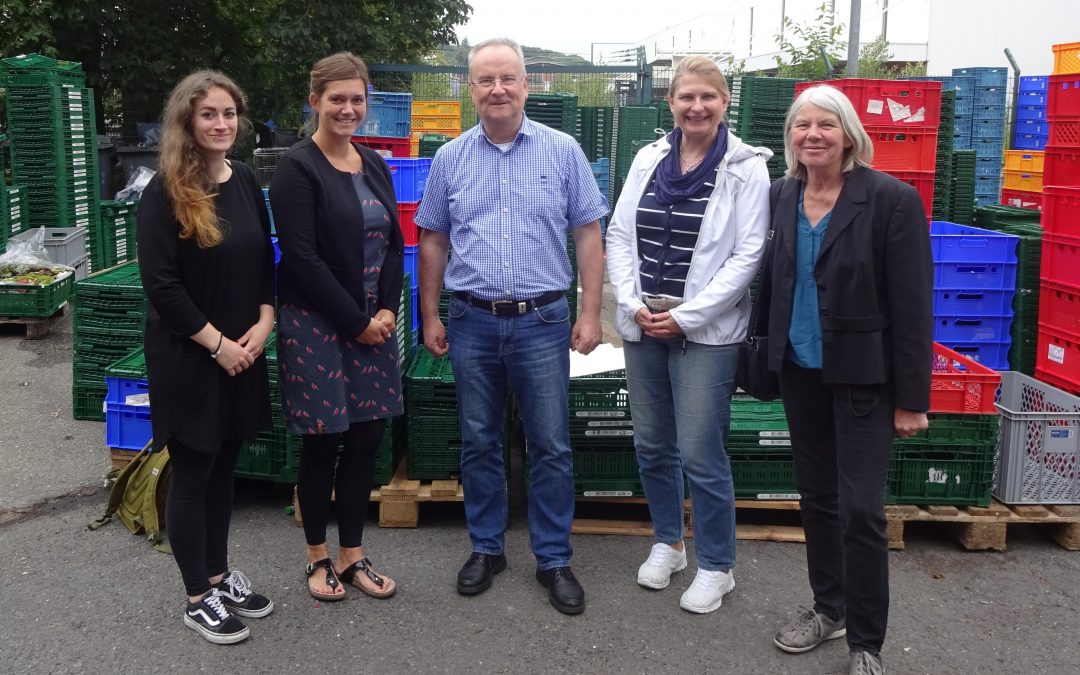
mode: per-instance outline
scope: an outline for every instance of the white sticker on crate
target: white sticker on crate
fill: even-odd
[[[911,110],[909,106],[903,103],[889,99],[887,101],[891,118],[894,123],[911,117]]]
[[[866,113],[874,115],[879,115],[883,112],[884,106],[884,101],[877,99],[871,99],[867,102],[867,106]]]
[[[802,496],[798,493],[759,493],[756,497],[757,500],[769,500],[774,501],[785,500],[800,500]]]
[[[628,412],[619,410],[578,410],[575,414],[576,417],[581,418],[623,418],[628,416]]]
[[[1059,364],[1064,364],[1065,355],[1065,351],[1064,347],[1058,345],[1050,344],[1048,347],[1048,358],[1049,360]]]
[[[140,393],[138,394],[132,394],[125,397],[125,404],[131,406],[148,407],[150,406],[149,395],[148,393]]]
[[[582,496],[589,497],[633,497],[634,495],[632,491],[584,491]]]
[[[961,482],[961,477],[957,475],[950,477],[946,470],[932,467],[928,469],[928,478],[926,482],[944,485],[948,483],[951,479],[958,486]]]

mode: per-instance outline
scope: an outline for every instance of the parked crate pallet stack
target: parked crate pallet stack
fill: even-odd
[[[614,163],[614,187],[612,205],[617,201],[635,154],[633,144],[637,142],[651,142],[657,138],[656,128],[659,122],[658,109],[654,106],[624,106],[616,109],[615,123],[615,138],[616,136]]]
[[[137,201],[128,201],[104,200],[99,203],[99,218],[100,226],[96,233],[92,231],[88,233],[88,247],[90,251],[90,271],[97,271],[136,259],[136,219]]]
[[[951,221],[960,224],[972,224],[975,201],[975,184],[976,154],[974,150],[953,150],[952,155],[952,188],[950,196],[950,207]]]
[[[751,145],[768,147],[774,154],[767,163],[771,179],[776,179],[783,175],[786,168],[784,161],[784,123],[787,112],[796,93],[798,79],[742,76],[734,79],[733,86],[737,95],[737,103],[730,104],[728,114],[732,130],[744,142]]]
[[[28,224],[33,227],[84,227],[89,232],[97,232],[99,190],[98,151],[93,91],[85,87],[85,76],[79,64],[59,61],[34,54],[0,59],[0,85],[6,87],[6,103],[13,183],[26,188]]]
[[[634,437],[626,385],[625,372],[620,370],[583,377],[571,377],[569,387],[569,415],[570,443],[574,458],[574,483],[575,495],[582,497],[643,496],[634,446]]]
[[[941,81],[942,91],[950,91],[954,92],[953,115],[953,124],[951,130],[952,144],[953,150],[968,150],[973,149],[972,142],[973,120],[975,103],[974,99],[975,95],[976,77],[967,75],[956,75],[954,70],[954,76],[922,76],[910,78],[917,81]],[[941,134],[950,135],[950,129],[942,124]]]
[[[1008,356],[1009,369],[1030,375],[1034,374],[1040,285],[1039,279],[1042,241],[1042,229],[1039,223],[1039,212],[1028,209],[999,205],[987,205],[976,208],[975,226],[1018,237],[1016,286],[1012,304],[1013,320],[1010,333],[1011,343]]]
[[[1002,67],[955,68],[952,75],[969,76],[975,77],[972,118],[972,148],[976,150],[976,204],[999,203],[1001,184],[1001,168],[1005,139],[1007,69]]]
[[[137,264],[132,262],[97,272],[74,285],[74,302],[75,306],[73,346],[72,408],[75,419],[104,421],[103,404],[107,390],[104,376],[106,368],[127,355],[142,344],[146,301]]]
[[[873,167],[912,185],[920,193],[927,215],[933,213],[934,186],[938,131],[941,111],[941,83],[930,80],[881,80],[850,78],[824,82],[842,91],[851,101],[874,146]],[[809,87],[819,83],[800,83],[793,86],[796,95]]]
[[[590,163],[602,158],[611,159],[614,134],[614,107],[597,107],[583,106],[577,108],[577,132],[576,137]]]
[[[427,154],[421,153],[421,140],[425,134],[437,134],[449,138],[457,137],[462,133],[461,112],[461,101],[430,101],[412,101],[412,107],[411,128],[409,153],[403,156],[424,156],[433,157],[435,153]]]
[[[955,101],[955,91],[942,89],[941,98],[941,110],[935,164],[934,193],[931,217],[934,220],[943,220],[953,222],[950,209],[953,184],[952,142],[951,133],[943,133],[941,129],[950,130],[953,124]]]
[[[1047,143],[1046,118],[1046,101],[1049,76],[1024,76],[1019,79],[1017,98],[1016,121],[1012,148],[1022,150],[1042,150]]]
[[[1005,150],[1004,155],[1003,176],[1000,203],[1025,208],[1041,208],[1042,198],[1044,155],[1043,150]]]
[[[578,96],[571,94],[530,94],[525,103],[525,114],[530,120],[562,131],[572,136],[575,134]]]
[[[1049,79],[1047,97],[1048,142],[1044,151],[1044,177],[1042,224],[1044,234],[1042,249],[1038,344],[1035,377],[1073,394],[1080,393],[1080,43],[1054,45],[1055,67]]]

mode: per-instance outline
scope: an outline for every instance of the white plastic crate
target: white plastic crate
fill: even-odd
[[[1080,398],[1018,372],[1006,371],[1001,373],[1000,397],[996,405],[1002,419],[997,452],[994,497],[1007,504],[1057,504],[1080,503]]]

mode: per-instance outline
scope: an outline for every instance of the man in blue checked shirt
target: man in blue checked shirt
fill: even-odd
[[[574,506],[573,470],[568,427],[569,349],[588,355],[601,340],[600,314],[603,260],[599,222],[609,211],[581,148],[569,135],[530,121],[523,113],[528,93],[523,56],[517,42],[496,38],[476,45],[469,53],[469,86],[481,123],[437,151],[415,221],[421,228],[419,282],[425,346],[435,357],[450,353],[462,430],[462,478],[472,554],[457,576],[457,591],[464,595],[477,595],[490,587],[494,575],[505,569],[504,535],[507,518],[506,478],[501,441],[507,385],[514,394],[524,422],[529,466],[528,508],[531,543],[537,562],[536,578],[548,591],[550,603],[565,614],[580,614],[585,608],[584,591],[570,570],[572,549],[569,538]],[[566,293],[574,281],[566,246],[567,230],[573,231],[582,291],[582,312],[572,327]],[[446,328],[438,315],[438,305],[443,281],[453,293]]]

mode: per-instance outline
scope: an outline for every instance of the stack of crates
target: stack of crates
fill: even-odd
[[[0,184],[0,253],[5,250],[6,243],[9,238],[28,229],[27,218],[28,209],[26,205],[26,188],[19,186],[8,186]]]
[[[952,163],[951,175],[952,186],[949,209],[951,216],[951,221],[960,224],[972,224],[975,203],[976,155],[975,150],[953,150],[951,157]]]
[[[615,166],[613,204],[617,200],[627,176],[636,152],[635,143],[648,143],[657,139],[656,129],[659,123],[659,115],[658,108],[654,106],[624,106],[616,109],[615,118],[615,155],[613,159]]]
[[[141,346],[129,352],[126,356],[107,367],[104,372],[107,389],[105,401],[105,425],[106,445],[110,448],[139,451],[152,439],[150,402],[144,350]]]
[[[1040,283],[1040,267],[1042,240],[1042,231],[1039,221],[1039,213],[1035,210],[999,205],[987,205],[976,208],[975,226],[1018,237],[1016,287],[1013,299],[1013,321],[1010,333],[1011,343],[1008,357],[1009,369],[1030,375],[1034,374]]]
[[[1001,377],[998,373],[935,342],[933,348],[934,358],[932,367],[929,428],[911,438],[894,440],[888,476],[887,503],[930,505],[936,504],[988,506],[991,499],[998,425],[994,399]]]
[[[96,237],[91,231],[88,243],[90,251],[90,270],[96,271],[136,259],[136,223],[137,201],[124,201],[106,200],[100,202],[99,209],[100,227]]]
[[[437,134],[450,139],[458,136],[462,133],[461,110],[461,101],[413,101],[411,111],[411,130],[409,156],[434,157],[434,152],[427,154],[422,153],[421,142],[425,134]]]
[[[584,497],[643,496],[634,446],[634,436],[624,371],[612,371],[594,375],[570,378],[569,387],[569,432],[574,461],[574,483],[576,495]]]
[[[530,120],[564,132],[572,136],[575,135],[577,115],[577,96],[573,94],[530,94],[525,103],[525,114]]]
[[[0,63],[0,85],[5,86],[9,141],[12,157],[12,176],[14,184],[27,187],[28,223],[33,227],[84,227],[89,232],[97,232],[99,188],[98,151],[93,91],[85,87],[85,76],[79,64],[59,61],[36,55],[5,58]]]
[[[418,151],[415,156],[427,158],[433,158],[440,147],[452,140],[452,137],[444,134],[437,134],[420,132],[418,144]]]
[[[132,262],[95,273],[74,286],[75,308],[74,322],[72,395],[73,399],[73,418],[78,419],[104,421],[103,403],[107,392],[104,376],[107,367],[126,356],[134,349],[142,345],[145,319],[146,300],[137,264]]]
[[[581,145],[588,160],[592,162],[602,158],[610,159],[612,154],[612,140],[614,136],[614,107],[590,107],[586,106],[577,108],[576,132],[575,137]]]
[[[280,388],[276,334],[271,333],[264,352],[266,357],[271,408],[271,429],[260,433],[257,437],[242,444],[234,476],[280,483],[293,483],[297,481],[301,444],[300,437],[287,434]]]
[[[931,216],[932,220],[942,220],[954,222],[950,210],[953,185],[952,139],[950,133],[940,132],[940,129],[951,130],[953,126],[955,99],[955,91],[942,89],[941,98],[941,109],[935,165],[934,196]]]
[[[1037,209],[1041,207],[1042,199],[1044,155],[1043,150],[1005,150],[1004,155],[1003,181],[1000,199],[1001,204]]]
[[[1080,43],[1054,45],[1055,67],[1049,79],[1047,101],[1048,141],[1044,151],[1044,179],[1042,221],[1043,237],[1039,307],[1039,331],[1035,377],[1073,394],[1080,393]]]
[[[784,160],[784,124],[787,112],[796,93],[797,79],[753,76],[735,77],[731,86],[733,98],[728,111],[731,129],[743,142],[751,145],[768,147],[774,155],[767,163],[770,176],[774,180],[782,176],[786,168]]]
[[[976,204],[999,204],[1001,184],[1001,169],[1005,138],[1007,69],[1003,67],[954,68],[953,76],[969,76],[975,78],[972,118],[971,146],[976,152]]]
[[[1013,302],[1016,286],[1018,236],[946,222],[934,221],[929,225],[935,271],[934,282],[934,340],[975,361],[995,370],[1007,370],[1013,318]]]
[[[850,78],[823,82],[840,90],[849,98],[873,143],[874,148],[873,167],[912,185],[920,194],[927,214],[933,213],[935,171],[941,108],[941,84],[935,81],[881,80]],[[810,86],[823,83],[800,83],[793,86],[796,95]],[[780,127],[782,142],[783,118]]]
[[[763,402],[740,394],[732,399],[729,430],[726,448],[731,467],[736,499],[768,500],[785,499],[798,499],[789,430],[781,401]]]
[[[398,205],[399,224],[404,238],[405,273],[412,279],[411,304],[413,311],[413,324],[411,328],[415,332],[420,331],[419,314],[418,286],[419,232],[414,218],[422,197],[427,178],[432,162],[432,158],[387,158],[387,163],[390,169]]]
[[[412,93],[377,92],[369,91],[367,99],[367,113],[362,123],[355,133],[358,136],[375,137],[409,138],[411,129],[411,111]]]
[[[1012,148],[1022,150],[1042,150],[1047,142],[1046,111],[1046,101],[1049,76],[1024,76],[1019,79],[1013,143]]]
[[[914,77],[910,79],[921,81],[937,81],[941,82],[943,92],[948,91],[953,92],[953,115],[951,131],[952,149],[957,150],[967,150],[973,148],[972,143],[975,85],[975,76],[955,75],[951,76],[936,76]],[[942,124],[940,132],[944,135],[950,135],[950,129]]]

